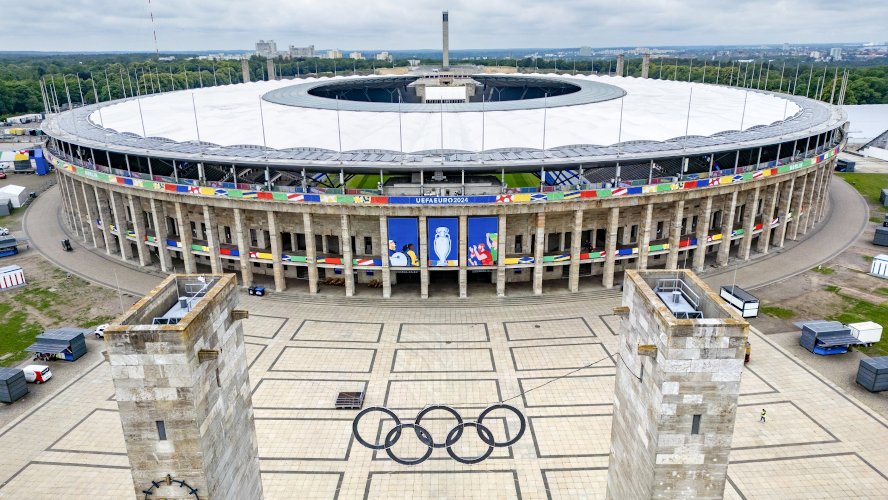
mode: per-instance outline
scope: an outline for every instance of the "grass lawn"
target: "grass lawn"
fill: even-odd
[[[530,173],[511,173],[505,175],[505,180],[508,187],[538,187],[540,184],[540,178]]]
[[[845,295],[836,287],[826,289],[842,297],[843,305],[843,311],[826,318],[832,320],[839,321],[845,324],[867,321],[872,321],[884,326],[888,324],[888,303],[884,302],[879,304],[875,304]],[[882,339],[871,347],[861,348],[860,350],[871,356],[883,356],[888,355],[888,335],[883,334]]]
[[[836,272],[832,269],[828,267],[824,266],[819,266],[815,268],[810,269],[812,270],[810,271],[816,272],[820,274],[826,275],[830,275]]]
[[[792,310],[775,306],[761,306],[760,311],[764,314],[774,317],[782,319],[789,319],[795,316],[795,314]]]
[[[871,203],[877,205],[881,205],[879,198],[881,189],[888,188],[888,174],[866,173],[836,173],[854,187]]]
[[[18,308],[13,308],[10,304],[0,303],[0,356],[4,356],[0,361],[0,366],[9,366],[28,356],[24,350],[33,343],[35,336],[43,331],[41,325],[30,321],[27,313]]]

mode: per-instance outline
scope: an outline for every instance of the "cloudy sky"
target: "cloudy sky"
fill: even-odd
[[[274,39],[280,48],[313,44],[318,48],[369,49],[416,49],[440,47],[440,10],[450,9],[452,49],[478,48],[691,45],[881,41],[888,36],[885,0],[550,0],[151,0],[160,51],[251,49],[257,39]],[[3,33],[16,33],[4,39],[2,50],[87,51],[154,51],[148,0],[62,0],[51,2],[0,0]]]

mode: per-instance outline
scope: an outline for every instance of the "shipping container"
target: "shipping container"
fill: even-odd
[[[868,322],[851,323],[847,325],[850,330],[852,335],[859,340],[868,344],[872,344],[880,341],[883,329],[881,325],[871,321],[866,321]]]
[[[25,374],[22,369],[6,368],[0,367],[0,402],[7,403],[12,403],[26,395],[29,391],[27,385]]]
[[[17,265],[11,265],[0,268],[0,290],[3,290],[20,287],[26,285],[24,273],[21,267]]]
[[[741,288],[735,285],[729,286],[722,286],[720,290],[720,297],[741,312],[742,317],[747,318],[754,318],[758,316],[759,303],[758,299]]]
[[[872,261],[871,266],[870,274],[877,277],[888,278],[888,255],[880,254],[881,255],[874,256]],[[877,228],[878,230],[883,228]]]

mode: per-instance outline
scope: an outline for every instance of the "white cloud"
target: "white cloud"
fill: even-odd
[[[880,41],[884,36],[884,3],[879,0],[851,0],[839,3],[825,0],[745,0],[740,2],[720,0],[639,0],[619,3],[612,0],[453,0],[446,2],[423,0],[339,0],[330,2],[318,0],[151,0],[160,50],[250,49],[257,39],[275,39],[280,47],[311,44],[326,48],[384,49],[437,48],[440,43],[440,12],[444,7],[451,12],[451,48],[480,48],[666,45]],[[25,26],[4,42],[5,50],[105,51],[112,50],[154,50],[154,43],[146,0],[68,0],[46,4],[4,1],[4,19],[38,19],[39,30]],[[7,34],[14,23],[6,23]]]

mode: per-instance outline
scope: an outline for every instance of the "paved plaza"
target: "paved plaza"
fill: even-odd
[[[316,298],[242,296],[241,304],[252,316],[244,322],[265,498],[350,499],[513,499],[601,498],[605,497],[615,372],[624,368],[616,357],[618,321],[611,310],[620,303],[618,292],[596,291],[569,297],[518,298],[475,302],[446,299],[393,306],[391,301],[361,301],[347,308]],[[726,498],[884,498],[888,478],[888,422],[761,335],[752,332],[753,356],[743,375]],[[78,379],[53,380],[57,393],[33,411],[0,429],[0,498],[123,498],[131,494],[131,478],[108,365],[101,355],[102,344],[90,338],[88,357],[79,361],[86,369]],[[382,452],[364,448],[350,432],[356,410],[334,410],[333,402],[340,391],[366,391],[365,406],[386,405],[407,423],[427,404],[451,404],[469,421],[490,403],[508,399],[528,416],[527,432],[512,448],[497,448],[488,460],[476,465],[459,465],[438,448],[424,464],[412,468],[394,463]],[[485,420],[498,441],[516,435],[518,419],[499,410]],[[362,435],[380,442],[393,421],[374,413],[361,422]],[[422,421],[439,443],[453,425],[452,416],[434,411]],[[412,433],[406,431],[392,450],[403,458],[415,458],[426,450]],[[453,448],[464,457],[482,452],[486,447],[469,431]],[[563,378],[558,377],[595,361],[599,363]],[[758,423],[760,409],[767,408],[768,422]]]

